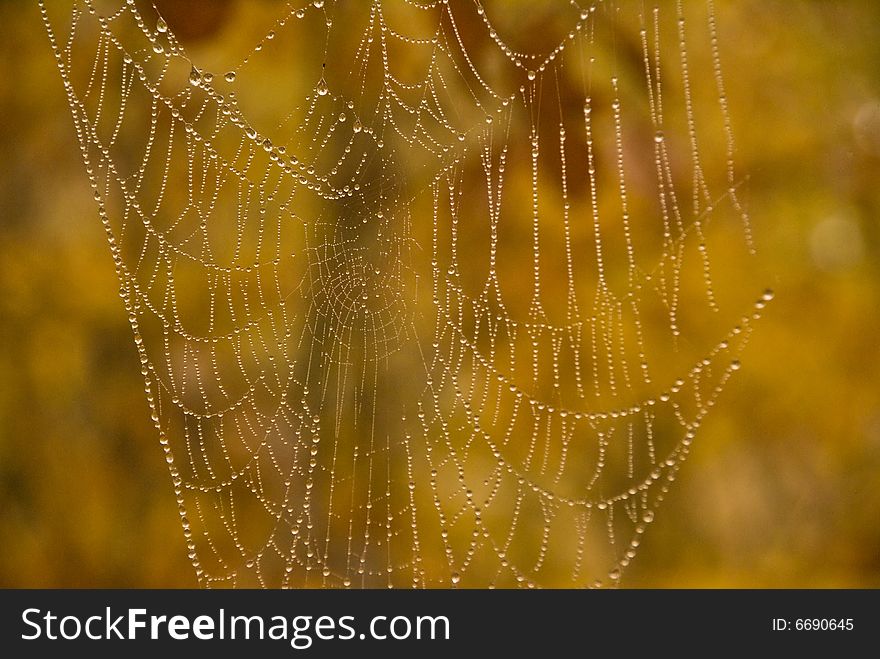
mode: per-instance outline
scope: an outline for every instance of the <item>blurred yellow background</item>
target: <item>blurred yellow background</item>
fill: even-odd
[[[872,0],[717,0],[725,73],[738,147],[737,165],[750,176],[743,190],[754,226],[761,270],[772,274],[776,300],[759,325],[744,356],[744,365],[701,430],[701,435],[622,585],[628,586],[691,587],[880,587],[880,223],[880,5]],[[0,2],[0,23],[6,32],[0,45],[2,177],[0,187],[0,586],[195,587],[165,466],[146,404],[135,351],[120,299],[114,270],[81,163],[66,101],[35,3]],[[208,38],[220,42],[234,32],[236,2],[215,16],[195,8]]]

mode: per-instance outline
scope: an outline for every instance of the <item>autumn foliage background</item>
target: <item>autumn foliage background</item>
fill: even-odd
[[[880,4],[869,0],[717,0],[725,71],[738,147],[737,164],[749,176],[743,188],[755,229],[761,267],[777,295],[744,355],[744,366],[702,428],[702,435],[624,581],[624,586],[725,587],[879,587],[880,575],[880,235]],[[144,398],[135,351],[119,298],[113,266],[78,154],[70,116],[35,3],[0,2],[4,38],[0,44],[0,164],[0,508],[0,586],[194,587],[168,477]],[[233,38],[239,14],[251,2],[179,2],[177,9],[193,28],[191,39],[218,44]]]

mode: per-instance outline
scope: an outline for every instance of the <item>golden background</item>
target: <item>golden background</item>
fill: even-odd
[[[743,189],[755,230],[761,269],[771,274],[776,299],[757,327],[739,372],[702,428],[700,437],[624,580],[623,586],[698,587],[879,587],[880,576],[880,228],[880,5],[873,1],[729,0],[718,3],[725,73],[738,147],[737,164],[749,177]],[[164,462],[149,414],[111,260],[78,153],[70,116],[35,3],[0,2],[0,76],[2,173],[0,203],[0,586],[195,587]],[[236,15],[247,3],[190,2],[188,18],[205,39],[221,44],[235,32]],[[720,258],[716,278],[729,277]]]

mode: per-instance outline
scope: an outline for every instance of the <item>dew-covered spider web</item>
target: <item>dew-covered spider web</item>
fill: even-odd
[[[137,347],[147,398],[170,474],[190,559],[202,586],[331,587],[473,587],[613,586],[618,584],[728,379],[770,293],[749,282],[751,231],[742,196],[714,3],[629,0],[365,0],[211,3],[76,0],[40,4]],[[218,38],[208,43],[190,36],[219,12],[227,12]]]

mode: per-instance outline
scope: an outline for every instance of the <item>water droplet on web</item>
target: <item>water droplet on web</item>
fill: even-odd
[[[363,127],[360,120],[358,119],[357,118],[353,124],[353,130],[356,134],[362,131]]]
[[[527,72],[527,76],[529,80],[535,80],[536,76],[536,72],[534,70],[530,70]]]
[[[324,0],[313,0],[313,3],[312,3],[314,7],[319,9],[323,7],[324,5]]]
[[[650,510],[646,510],[648,511],[645,511],[642,518],[645,523],[651,523],[654,519],[654,512]]]
[[[454,571],[451,575],[451,581],[453,585],[460,583],[461,577],[459,573]]]
[[[741,366],[741,362],[738,360],[733,360],[730,365],[730,367],[732,371],[736,371],[740,370]]]
[[[231,83],[235,81],[236,77],[236,73],[233,71],[229,71],[224,75],[224,80],[225,78],[226,82]]]
[[[323,76],[319,81],[316,87],[316,90],[319,96],[325,96],[329,93],[329,89]]]
[[[159,17],[156,24],[156,30],[161,33],[167,32],[168,28],[166,21],[161,17]]]
[[[767,288],[762,295],[762,300],[766,301],[770,301],[774,299],[775,295],[774,290]]]
[[[661,131],[657,131],[654,138],[654,141],[659,144],[663,142],[665,138],[664,133]]]
[[[194,65],[191,69],[189,76],[189,83],[193,86],[198,86],[202,80],[202,76],[198,69]]]

